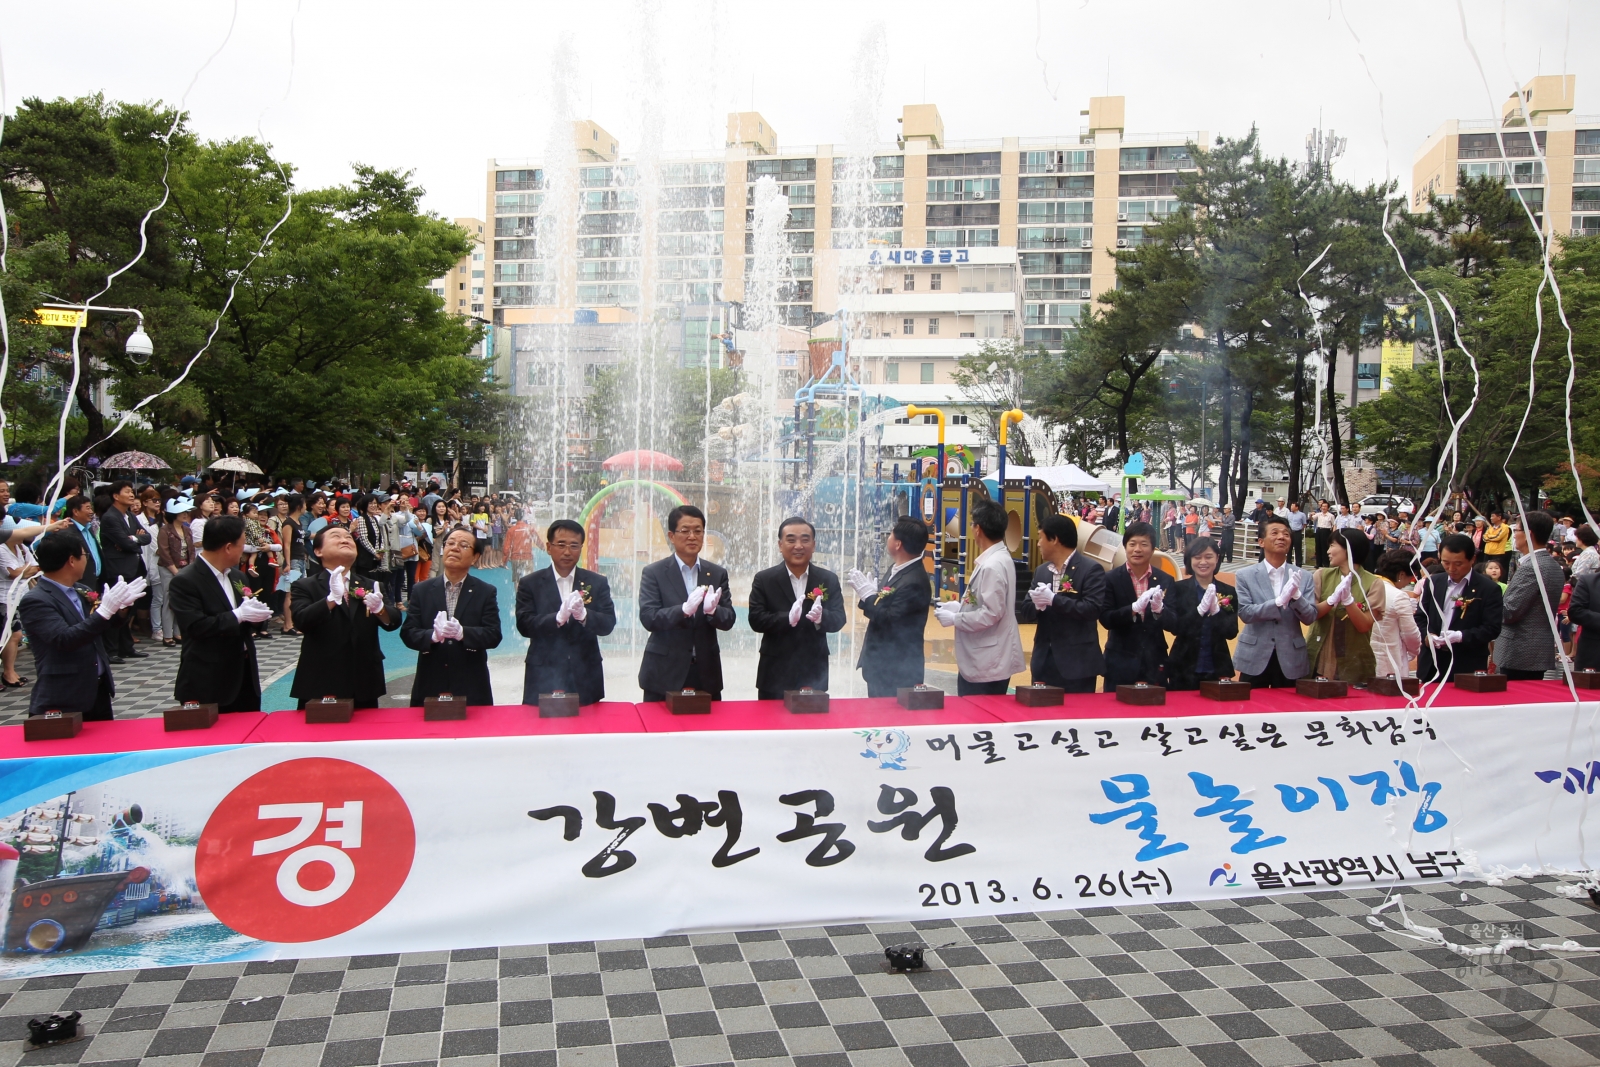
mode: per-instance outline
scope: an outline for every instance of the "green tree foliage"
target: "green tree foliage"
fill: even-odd
[[[60,352],[68,332],[28,326],[22,319],[39,300],[83,301],[105,287],[107,274],[136,256],[143,216],[167,198],[144,227],[145,255],[96,302],[143,310],[156,355],[141,367],[122,351],[132,321],[93,316],[83,335],[85,381],[76,394],[84,431],[70,446],[104,453],[126,445],[130,436],[167,441],[208,435],[221,453],[247,456],[267,470],[315,475],[386,468],[391,447],[436,466],[457,448],[487,439],[505,407],[483,360],[471,356],[480,325],[446,313],[427,283],[448,271],[471,245],[464,231],[419,209],[421,192],[405,173],[358,166],[350,185],[294,193],[292,211],[257,255],[289,206],[291,170],[254,139],[199,143],[171,110],[92,99],[23,102],[0,145],[0,174],[12,222],[12,273],[2,280],[17,351],[5,396],[19,442],[53,440],[54,396],[71,371]],[[95,405],[89,386],[99,376],[109,377],[117,408],[127,410],[151,394],[162,394],[140,412],[144,427],[118,440],[102,440],[113,425]],[[167,388],[188,367],[184,383]]]
[[[1049,424],[1048,397],[1060,372],[1059,360],[1041,346],[1028,347],[1013,339],[982,341],[976,354],[959,358],[951,379],[968,399],[978,405],[979,435],[986,440],[998,443],[1001,414],[1009,410],[1018,409],[1032,415],[1043,414]],[[1029,441],[1023,434],[1011,432],[1007,441],[1008,461],[1027,466],[1055,457],[1034,455]]]

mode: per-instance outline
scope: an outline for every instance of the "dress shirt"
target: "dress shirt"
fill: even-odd
[[[447,616],[451,618],[455,617],[457,602],[464,586],[465,575],[461,580],[453,583],[446,577],[444,577],[446,609]]]
[[[49,583],[64,591],[76,609],[81,619],[86,617],[86,612],[80,595],[74,587],[58,582],[41,574],[40,579]]]
[[[199,557],[211,571],[225,594],[231,606],[236,609],[239,605],[226,571],[219,571],[202,553]]]
[[[1129,573],[1136,597],[1142,595],[1147,591],[1150,582],[1153,566],[1146,569],[1142,576],[1134,575],[1130,568]]]
[[[1306,522],[1306,516],[1304,512],[1296,511],[1291,511],[1287,513],[1286,517],[1292,532],[1300,532],[1305,528]]]
[[[1287,557],[1284,563],[1275,567],[1269,562],[1263,560],[1263,564],[1266,568],[1268,576],[1275,594],[1281,594],[1288,577],[1288,562]]]
[[[1331,512],[1319,512],[1313,518],[1317,529],[1334,529],[1336,518]]]
[[[686,564],[681,557],[675,555],[674,557],[683,580],[687,592],[692,593],[695,587],[699,584],[698,575],[698,561]]]
[[[886,582],[890,581],[903,570],[912,564],[920,562],[920,557],[914,557],[914,558],[893,566],[890,571],[887,577]]]
[[[554,576],[560,594],[563,600],[571,594],[574,587],[576,567],[576,565],[567,575],[563,576],[558,573]]]
[[[1463,593],[1470,579],[1470,574],[1468,578],[1464,578],[1459,582],[1448,582],[1445,594],[1445,609],[1443,629],[1448,631],[1453,623],[1456,609],[1455,602]]]
[[[98,541],[91,527],[79,523],[74,520],[73,524],[85,542],[95,567],[96,574],[100,574],[102,567]]]
[[[797,576],[786,566],[791,587],[797,602],[803,600],[806,594],[805,583],[809,570]]]

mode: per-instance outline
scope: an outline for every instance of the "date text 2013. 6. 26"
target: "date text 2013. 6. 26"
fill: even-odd
[[[1099,873],[1098,878],[1088,874],[1073,875],[1073,897],[1094,898],[1123,896],[1132,899],[1139,899],[1139,891],[1146,897],[1170,895],[1171,878],[1162,868],[1156,868],[1153,874],[1142,869],[1131,873],[1123,870]],[[1000,879],[991,879],[981,883],[973,881],[934,883],[923,883],[917,887],[922,907],[957,906],[968,904],[1018,902],[1025,898],[1007,893]],[[1067,898],[1068,892],[1053,890],[1041,876],[1035,879],[1029,891],[1034,899],[1044,901]]]

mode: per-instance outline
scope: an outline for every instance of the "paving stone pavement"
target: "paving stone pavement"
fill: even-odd
[[[442,1063],[455,1067],[674,1067],[792,1064],[802,1067],[996,1067],[1078,1060],[1092,1067],[1292,1067],[1315,1063],[1375,1063],[1381,1067],[1581,1065],[1600,1063],[1600,959],[1525,952],[1484,965],[1368,926],[1366,914],[1382,893],[1364,890],[985,917],[336,958],[253,962],[0,981],[0,1066],[69,1063],[124,1067],[330,1067]],[[1555,895],[1548,880],[1493,887],[1436,885],[1404,892],[1418,922],[1442,927],[1457,943],[1493,943],[1505,934],[1600,944],[1600,910]],[[62,1010],[81,1010],[88,1040],[23,1053],[27,1019]],[[901,975],[885,971],[882,947],[918,940],[937,946],[926,971]]]
[[[117,691],[113,701],[113,710],[117,718],[135,718],[155,716],[174,705],[173,684],[179,661],[179,648],[166,648],[149,637],[141,637],[137,649],[149,653],[147,658],[129,660],[112,668]],[[299,655],[300,638],[275,636],[269,639],[257,641],[258,662],[263,689],[283,673],[293,668]],[[19,689],[0,688],[0,725],[17,725],[25,718],[31,694],[31,680],[37,677],[31,650],[24,648],[18,656],[18,674],[30,679],[30,684]]]

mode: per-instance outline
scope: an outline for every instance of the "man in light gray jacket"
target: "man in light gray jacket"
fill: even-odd
[[[1564,571],[1547,549],[1554,525],[1553,517],[1544,511],[1527,512],[1525,525],[1518,525],[1514,532],[1515,548],[1522,560],[1507,585],[1503,598],[1502,629],[1493,646],[1493,660],[1496,668],[1510,679],[1537,680],[1556,667],[1559,638],[1550,621],[1550,615],[1558,609],[1565,580]],[[1544,594],[1538,588],[1542,579]]]
[[[1245,624],[1232,658],[1241,678],[1256,687],[1292,687],[1296,680],[1311,673],[1302,625],[1313,623],[1318,616],[1311,572],[1288,563],[1292,534],[1287,518],[1272,514],[1264,519],[1259,535],[1264,560],[1239,571],[1235,576],[1239,620]]]
[[[934,613],[940,625],[955,628],[955,649],[958,668],[958,695],[1006,694],[1012,676],[1026,667],[1015,615],[1016,569],[1004,540],[1008,514],[992,501],[983,501],[972,510],[973,539],[979,555],[962,600],[938,604]]]

